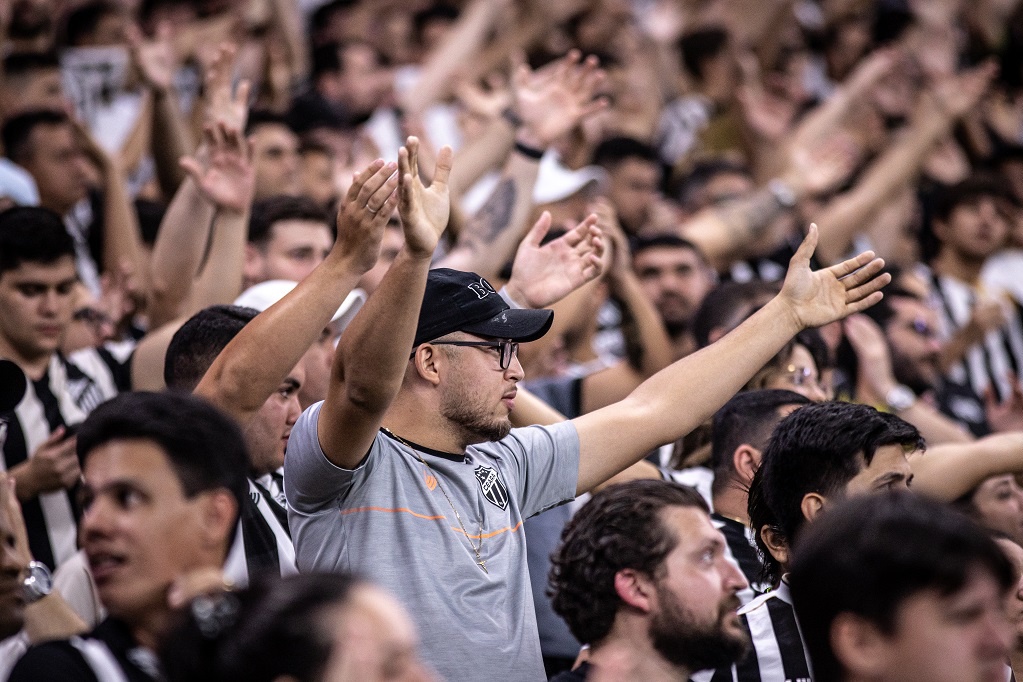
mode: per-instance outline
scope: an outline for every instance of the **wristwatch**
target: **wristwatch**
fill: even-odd
[[[899,412],[911,408],[915,403],[917,399],[915,393],[907,386],[902,384],[898,384],[889,390],[885,397],[885,402],[888,408],[893,412]]]
[[[39,561],[33,560],[28,565],[25,577],[22,584],[24,596],[26,603],[30,604],[35,602],[50,594],[53,588],[53,579],[50,571],[46,565]]]

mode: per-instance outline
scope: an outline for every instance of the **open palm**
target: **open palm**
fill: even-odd
[[[446,146],[439,151],[433,179],[429,187],[424,185],[419,173],[418,162],[419,140],[414,137],[409,137],[405,146],[399,150],[399,212],[405,234],[406,244],[411,251],[421,254],[432,254],[448,223],[450,212],[450,201],[448,185],[452,161],[452,149]]]
[[[817,244],[818,230],[816,224],[811,224],[808,234],[791,260],[781,292],[780,297],[789,307],[799,328],[819,327],[852,314],[860,312],[877,303],[882,297],[880,290],[892,280],[888,273],[879,274],[885,262],[869,251],[831,267],[815,271],[810,269],[810,259]]]

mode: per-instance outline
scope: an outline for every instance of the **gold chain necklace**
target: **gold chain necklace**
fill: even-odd
[[[479,542],[478,546],[474,546],[471,538],[468,534],[464,524],[461,519],[458,511],[441,483],[440,477],[435,477],[439,488],[455,515],[460,527],[476,557],[476,564],[482,569],[484,573],[490,574],[486,566],[486,561],[482,559],[481,554],[483,539],[482,515],[479,528]],[[437,473],[412,444],[404,439],[398,436],[385,427],[381,427],[381,430],[410,449],[415,457],[432,472]]]

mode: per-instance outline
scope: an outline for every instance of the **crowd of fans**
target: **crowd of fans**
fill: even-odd
[[[0,681],[367,680],[1006,681],[1023,671],[1023,5],[1015,0],[8,0],[0,8]]]

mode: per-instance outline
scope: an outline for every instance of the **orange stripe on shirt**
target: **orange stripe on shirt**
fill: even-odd
[[[451,527],[453,531],[464,534],[471,539],[487,539],[506,532],[515,532],[522,526],[523,522],[519,521],[514,527],[505,527],[490,533],[478,535],[471,535],[466,533],[461,528]]]
[[[374,511],[392,513],[397,513],[401,512],[410,514],[416,517],[428,520],[444,520],[446,516],[434,516],[419,514],[407,508],[392,508],[370,507],[360,507],[341,511],[340,514],[345,515],[363,512]]]

